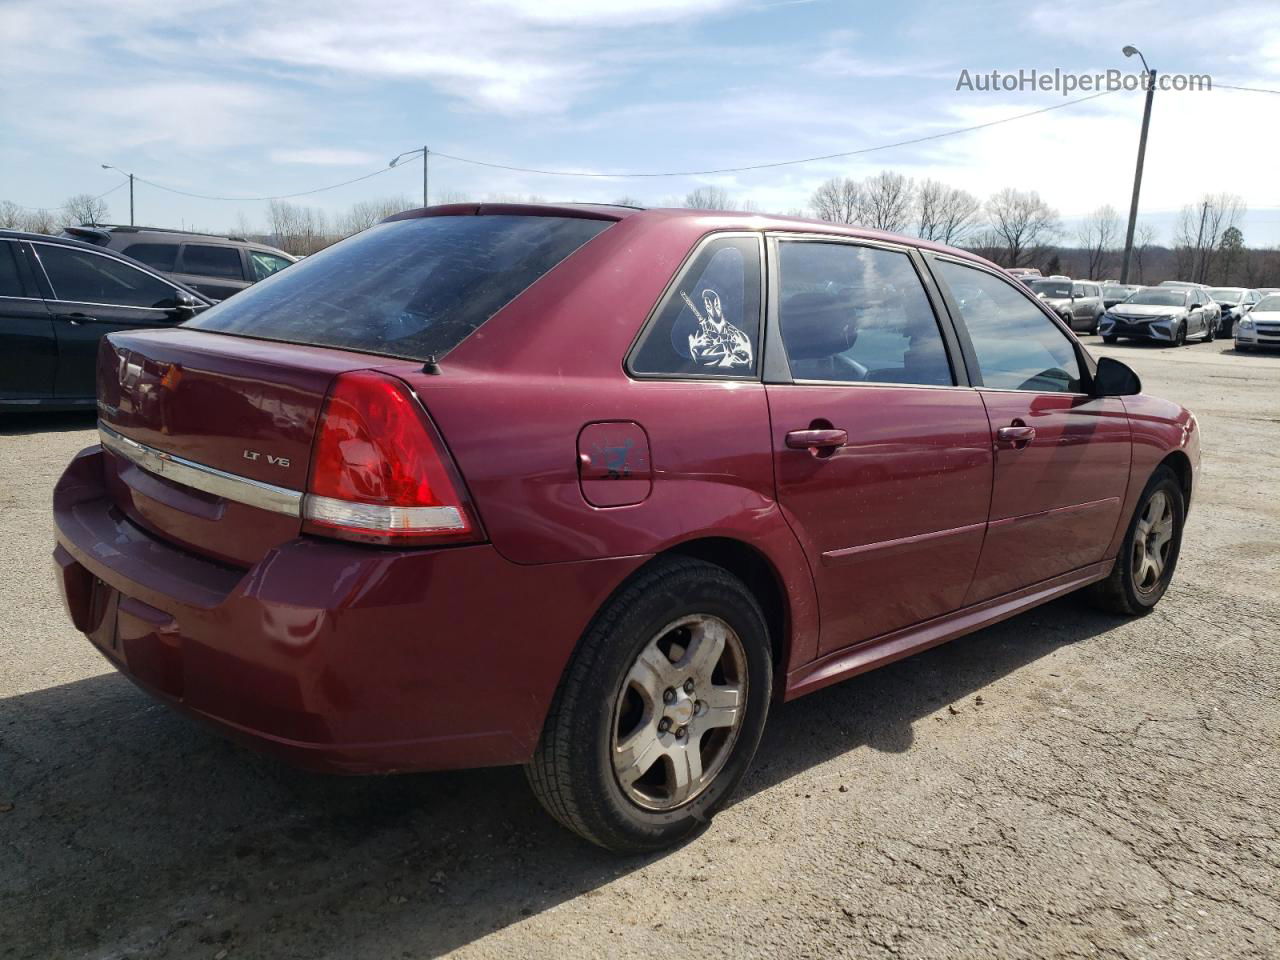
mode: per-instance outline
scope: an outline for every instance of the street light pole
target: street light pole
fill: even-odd
[[[1136,223],[1148,132],[1156,81],[1156,73],[1148,67],[1145,58],[1137,48],[1127,44],[1122,51],[1127,58],[1137,54],[1142,61],[1147,81],[1146,97],[1137,158],[1120,280],[1121,285],[1128,283]]]
[[[420,154],[423,160],[423,206],[429,206],[429,158],[430,152],[428,147],[424,145],[422,148],[405,152],[392,159],[389,163],[389,167],[395,168],[401,159]]]

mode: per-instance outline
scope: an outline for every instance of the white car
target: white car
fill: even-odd
[[[1239,351],[1247,351],[1259,347],[1280,347],[1280,293],[1273,293],[1263,297],[1253,309],[1238,321],[1235,330],[1235,348]]]

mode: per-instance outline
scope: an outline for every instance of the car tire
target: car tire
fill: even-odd
[[[1252,349],[1250,345],[1242,344],[1237,342],[1234,346],[1234,349],[1238,352],[1248,352]]]
[[[1104,335],[1102,339],[1104,343],[1109,344],[1114,344],[1118,342],[1119,338],[1118,336],[1110,335]]]
[[[1206,326],[1206,330],[1204,338],[1204,342],[1211,343],[1216,339],[1217,333],[1217,324],[1210,324]]]
[[[1186,325],[1180,323],[1176,329],[1171,344],[1174,347],[1183,347],[1186,343]]]
[[[717,565],[691,558],[670,558],[649,565],[612,597],[591,623],[562,678],[532,760],[524,768],[536,798],[557,821],[593,843],[619,853],[646,853],[676,844],[702,828],[727,803],[746,772],[761,738],[772,693],[772,660],[768,626],[756,598],[742,581]]]
[[[1097,335],[1099,330],[1099,326],[1102,315],[1098,314],[1094,319],[1088,333],[1091,335]]]
[[[1110,575],[1088,589],[1089,599],[1100,609],[1120,615],[1138,616],[1147,614],[1163,597],[1174,574],[1179,554],[1186,509],[1185,497],[1177,475],[1167,466],[1161,465],[1153,474],[1142,493]]]

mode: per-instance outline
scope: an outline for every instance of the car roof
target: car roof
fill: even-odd
[[[737,211],[717,211],[686,208],[648,208],[596,203],[480,203],[447,204],[407,210],[385,218],[382,223],[426,217],[484,215],[577,217],[587,219],[626,221],[636,224],[680,219],[699,220],[707,233],[728,230],[738,230],[815,233],[893,243],[944,254],[988,267],[1003,273],[1003,268],[970,252],[933,241],[867,228],[810,218]]]
[[[138,268],[149,274],[160,276],[160,272],[150,266],[111,248],[70,238],[0,228],[0,240],[23,240],[71,247],[90,251],[116,259]],[[210,298],[175,279],[169,276],[163,276],[164,281],[194,296],[203,302],[210,303],[214,302]]]
[[[294,259],[291,255],[268,244],[234,235],[221,235],[167,228],[106,224],[79,224],[63,228],[69,232],[82,232],[92,233],[108,238],[116,236],[138,237],[139,242],[149,242],[156,239],[177,243],[186,242],[204,242],[242,246],[282,255],[290,259]]]

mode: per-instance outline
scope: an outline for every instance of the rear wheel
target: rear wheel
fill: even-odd
[[[727,803],[754,755],[765,721],[773,682],[768,629],[761,608],[743,583],[720,567],[692,558],[661,560],[615,596],[597,616],[566,671],[526,774],[537,798],[553,817],[591,842],[618,852],[645,852],[669,846],[694,833]]]
[[[1097,606],[1110,612],[1128,615],[1141,615],[1150,611],[1164,595],[1176,568],[1185,517],[1186,503],[1178,478],[1168,466],[1160,466],[1154,473],[1143,492],[1110,576],[1090,588],[1090,596]]]

